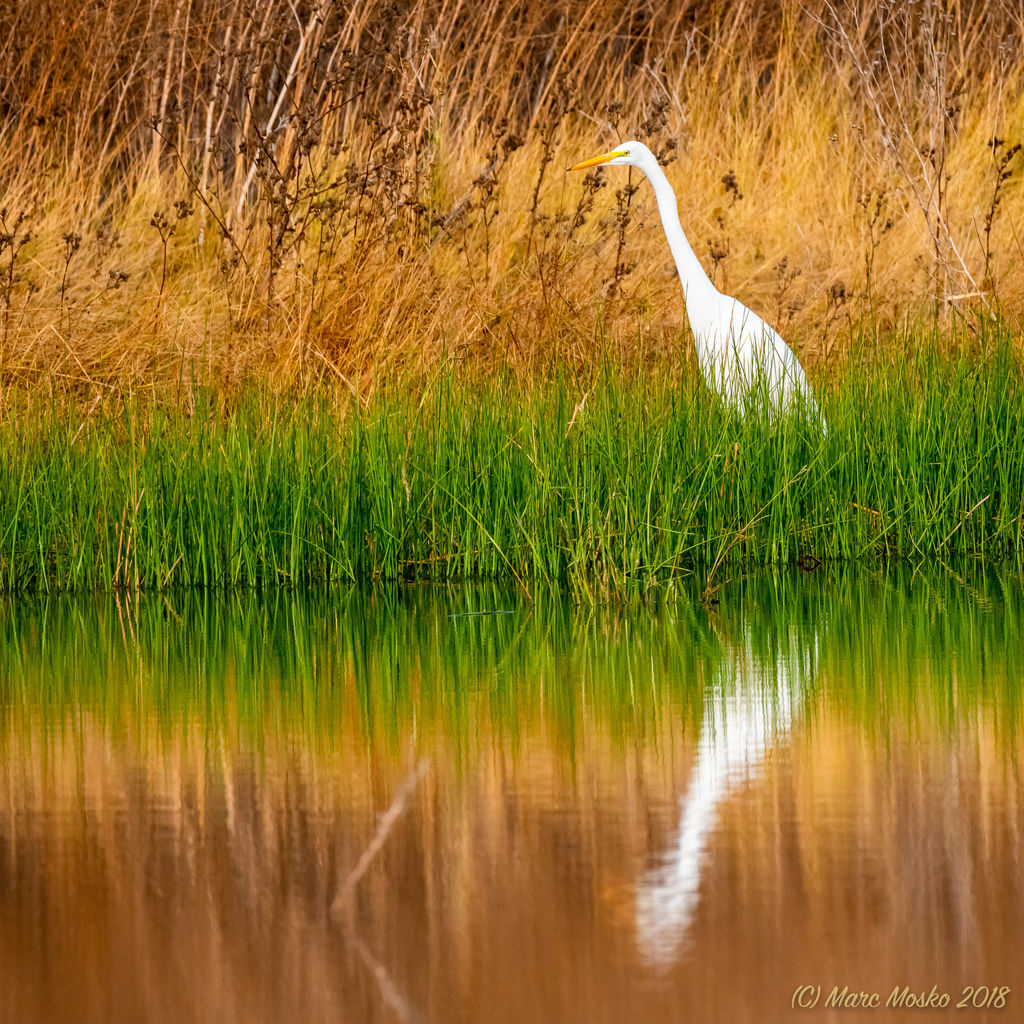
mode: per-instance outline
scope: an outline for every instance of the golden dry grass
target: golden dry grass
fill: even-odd
[[[607,357],[676,363],[688,353],[682,297],[649,190],[618,167],[587,181],[563,168],[623,138],[640,137],[668,156],[684,228],[715,280],[778,325],[813,372],[826,376],[854,330],[879,327],[882,338],[909,315],[1002,315],[1015,326],[1024,308],[1024,195],[1020,187],[1024,62],[1012,42],[1024,29],[1017,5],[948,0],[878,5],[842,0],[713,3],[518,2],[496,6],[449,0],[380,4],[235,4],[217,0],[93,0],[55,12],[18,0],[0,15],[0,40],[9,58],[0,74],[0,380],[48,388],[173,387],[187,397],[194,382],[230,389],[249,377],[300,389],[326,379],[366,394],[387,375],[430,373],[444,363],[534,371],[555,361],[585,367]]]

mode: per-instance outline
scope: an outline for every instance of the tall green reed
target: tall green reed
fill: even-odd
[[[718,405],[697,382],[683,383],[608,370],[586,383],[562,375],[526,391],[510,379],[472,385],[448,375],[420,389],[382,392],[368,405],[286,400],[254,390],[229,414],[202,400],[190,416],[136,396],[92,413],[11,401],[0,434],[0,587],[8,591],[128,588],[273,586],[338,580],[486,578],[510,581],[525,590],[567,587],[582,595],[656,585],[695,571],[711,585],[732,564],[940,558],[967,555],[1021,558],[1024,499],[1024,416],[1017,368],[1009,347],[996,339],[985,356],[943,361],[929,351],[851,369],[821,403],[830,428],[826,436],[798,417],[777,423],[753,410],[743,419]]]

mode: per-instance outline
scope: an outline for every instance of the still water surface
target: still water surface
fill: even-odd
[[[759,575],[727,582],[711,607],[682,591],[641,606],[585,608],[486,589],[417,588],[375,592],[22,600],[0,604],[0,1018],[7,1022],[554,1021],[1024,1020],[1024,844],[1022,840],[1024,589],[1020,575],[977,569],[966,572]],[[843,1011],[825,1006],[832,991],[879,995],[879,1008]],[[907,985],[911,997],[949,995],[948,1010],[885,1007]]]

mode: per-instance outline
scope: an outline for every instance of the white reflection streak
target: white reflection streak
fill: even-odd
[[[691,783],[681,802],[681,817],[677,844],[666,853],[664,865],[647,873],[638,883],[636,906],[637,938],[642,956],[655,966],[665,966],[675,958],[689,928],[698,902],[701,874],[708,838],[715,824],[719,805],[737,785],[751,779],[773,746],[790,731],[794,700],[798,699],[816,654],[816,642],[800,645],[794,630],[789,636],[789,655],[770,663],[755,655],[748,637],[742,647],[734,647],[716,672],[707,694],[704,718]]]

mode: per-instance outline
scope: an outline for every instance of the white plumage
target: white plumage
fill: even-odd
[[[622,164],[637,167],[647,177],[653,189],[665,234],[683,287],[687,316],[694,336],[699,367],[708,387],[727,403],[742,412],[749,397],[764,397],[773,412],[785,411],[798,397],[810,417],[823,421],[801,365],[779,334],[738,300],[719,291],[706,274],[681,228],[675,194],[651,150],[638,141],[629,141],[610,152],[573,166],[572,171],[602,164]]]

